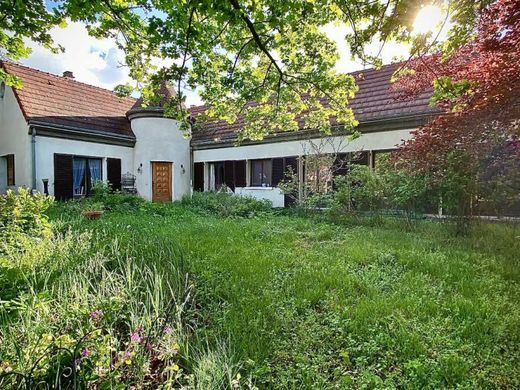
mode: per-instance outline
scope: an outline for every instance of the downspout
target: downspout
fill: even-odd
[[[191,119],[190,121],[190,140],[189,144],[190,162],[190,197],[191,197],[194,191],[193,192],[194,178],[194,163],[193,148],[192,144],[193,124]]]
[[[32,163],[32,190],[36,192],[36,129],[33,127],[30,128],[31,134],[31,143]]]

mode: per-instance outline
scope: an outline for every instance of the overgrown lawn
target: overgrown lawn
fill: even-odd
[[[190,311],[189,324],[200,344],[223,345],[240,367],[243,378],[250,378],[260,388],[467,388],[520,388],[520,228],[513,225],[482,223],[472,228],[468,236],[455,236],[448,225],[437,222],[417,222],[411,232],[396,221],[385,220],[377,224],[340,225],[329,223],[323,218],[261,213],[252,218],[224,217],[202,212],[188,205],[166,205],[150,205],[139,211],[110,211],[97,221],[88,221],[72,213],[55,212],[54,220],[61,220],[62,229],[92,230],[102,246],[117,240],[121,247],[130,248],[144,261],[154,245],[172,249],[170,255],[180,259],[194,286],[194,308]],[[165,257],[151,256],[149,267],[167,268],[152,263]]]

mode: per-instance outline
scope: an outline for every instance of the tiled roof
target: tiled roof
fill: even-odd
[[[125,115],[128,110],[136,103],[134,98],[121,98],[111,91],[76,81],[70,78],[55,75],[3,60],[0,64],[9,74],[15,75],[23,80],[23,89],[15,89],[15,93],[23,113],[28,122],[35,122],[52,126],[62,126],[66,128],[79,129],[111,135],[117,135],[134,138],[129,122]]]
[[[371,69],[351,73],[356,79],[359,90],[349,104],[353,108],[356,119],[360,122],[360,129],[365,124],[376,121],[386,121],[434,114],[436,110],[429,106],[430,93],[425,93],[412,100],[397,100],[397,93],[391,90],[390,78],[400,64],[384,65],[380,70]],[[244,125],[243,118],[239,118],[236,123],[230,124],[226,122],[210,120],[205,123],[203,128],[193,134],[193,143],[204,143],[231,140],[235,138],[235,131],[239,129]],[[195,117],[205,111],[208,107],[200,106],[191,108],[192,113]],[[304,126],[301,120],[299,125]]]
[[[24,88],[14,91],[27,121],[37,123],[95,132],[115,136],[120,135],[126,137],[135,138],[126,115],[129,110],[141,110],[142,101],[131,98],[120,98],[111,91],[79,82],[67,77],[62,77],[10,62],[0,60],[0,64],[8,73],[21,77]],[[350,102],[361,128],[365,124],[377,121],[388,121],[434,114],[436,111],[428,105],[430,94],[425,93],[414,99],[405,101],[396,99],[397,94],[391,90],[390,78],[399,64],[384,65],[380,70],[371,69],[352,73],[356,79],[359,89],[354,99]],[[212,143],[232,140],[236,137],[235,132],[244,125],[243,118],[239,118],[235,124],[229,124],[224,121],[209,121],[204,124],[204,128],[194,132],[192,139],[194,144]],[[207,109],[206,105],[189,109],[195,118]],[[171,90],[163,83],[159,95],[171,96]],[[148,109],[161,108],[165,100],[161,98],[158,107],[149,107]]]

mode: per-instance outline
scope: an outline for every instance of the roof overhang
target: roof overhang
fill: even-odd
[[[356,129],[362,133],[367,133],[405,129],[416,128],[424,124],[430,118],[435,114],[424,114],[405,117],[401,117],[378,120],[361,122]],[[302,130],[294,132],[278,133],[270,135],[259,141],[241,141],[239,146],[264,144],[291,141],[312,139],[324,137],[325,134],[316,130]],[[212,140],[197,141],[192,139],[192,148],[195,150],[201,150],[230,147],[236,145],[237,139],[234,137],[224,138],[218,141]],[[341,131],[341,126],[337,126],[333,131],[332,136],[350,135],[344,131]]]
[[[114,145],[130,147],[134,146],[136,141],[135,137],[118,134],[111,134],[90,129],[70,126],[66,126],[55,124],[51,124],[39,121],[29,120],[28,122],[30,135],[35,130],[37,135],[41,136],[66,139],[79,141],[90,142]]]

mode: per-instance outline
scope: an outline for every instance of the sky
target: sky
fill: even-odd
[[[128,74],[128,69],[122,65],[124,61],[124,53],[118,49],[115,41],[111,39],[97,39],[88,35],[85,25],[80,22],[69,22],[65,28],[57,27],[51,30],[51,34],[56,44],[62,45],[65,49],[64,53],[54,54],[48,50],[32,42],[27,42],[33,51],[27,58],[20,61],[25,65],[54,74],[61,74],[65,71],[72,71],[76,80],[89,84],[112,90],[118,84],[133,83]],[[362,63],[351,59],[347,44],[343,39],[347,32],[347,27],[343,25],[327,25],[323,29],[331,39],[335,40],[340,54],[340,59],[337,65],[337,70],[341,72],[349,72],[363,68]],[[397,44],[387,43],[381,53],[384,64],[407,55],[407,48]],[[193,105],[203,104],[200,98],[195,91],[187,92],[187,105]],[[376,42],[367,48],[367,52],[374,54],[378,52],[380,46]]]

